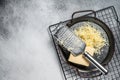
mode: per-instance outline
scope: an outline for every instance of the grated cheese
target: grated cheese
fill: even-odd
[[[95,53],[96,53],[106,44],[106,40],[102,37],[101,32],[94,28],[88,23],[86,24],[85,24],[75,30],[74,29],[75,34],[85,42],[87,47],[90,47],[95,49]]]

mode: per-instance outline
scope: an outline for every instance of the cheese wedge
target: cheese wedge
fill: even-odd
[[[90,62],[84,58],[86,57],[83,56],[83,54],[77,55],[79,56],[73,56],[71,53],[68,60],[69,61],[73,63],[80,64],[80,65],[87,66],[87,68],[90,64]],[[86,51],[92,56],[94,55],[95,49],[90,47],[86,47],[85,50]]]

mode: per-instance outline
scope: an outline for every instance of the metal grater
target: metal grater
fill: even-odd
[[[72,53],[73,53],[74,56],[76,56],[83,52],[84,52],[86,45],[83,41],[76,36],[67,26],[64,26],[62,27],[56,32],[55,37],[56,35],[57,40],[59,43],[60,44],[65,48]],[[79,44],[79,45],[78,46],[78,44]]]

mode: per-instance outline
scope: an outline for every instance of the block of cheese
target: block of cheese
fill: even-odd
[[[80,64],[80,65],[87,66],[87,68],[90,64],[90,62],[84,58],[86,57],[83,56],[83,54],[77,55],[79,56],[73,56],[71,53],[68,60],[69,61],[73,63]],[[86,51],[92,56],[94,55],[95,49],[90,47],[86,47],[85,50]]]

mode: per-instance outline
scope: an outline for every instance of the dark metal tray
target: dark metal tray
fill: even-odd
[[[72,66],[71,66],[68,64],[67,63],[62,54],[62,52],[57,43],[56,44],[56,40],[53,38],[53,34],[56,32],[53,30],[61,25],[66,24],[69,20],[64,21],[53,25],[49,26],[49,34],[50,34],[54,44],[55,48],[57,52],[58,57],[61,67],[61,69],[63,73],[65,80],[120,80],[120,22],[119,22],[117,14],[115,8],[112,6],[111,6],[97,11],[96,12],[96,17],[101,20],[108,25],[111,30],[113,33],[115,40],[115,53],[112,59],[106,68],[110,71],[109,72],[107,75],[101,75],[101,73],[99,72],[83,73],[82,73],[77,69]],[[89,13],[91,14],[86,14],[89,16],[93,16],[93,13]]]

